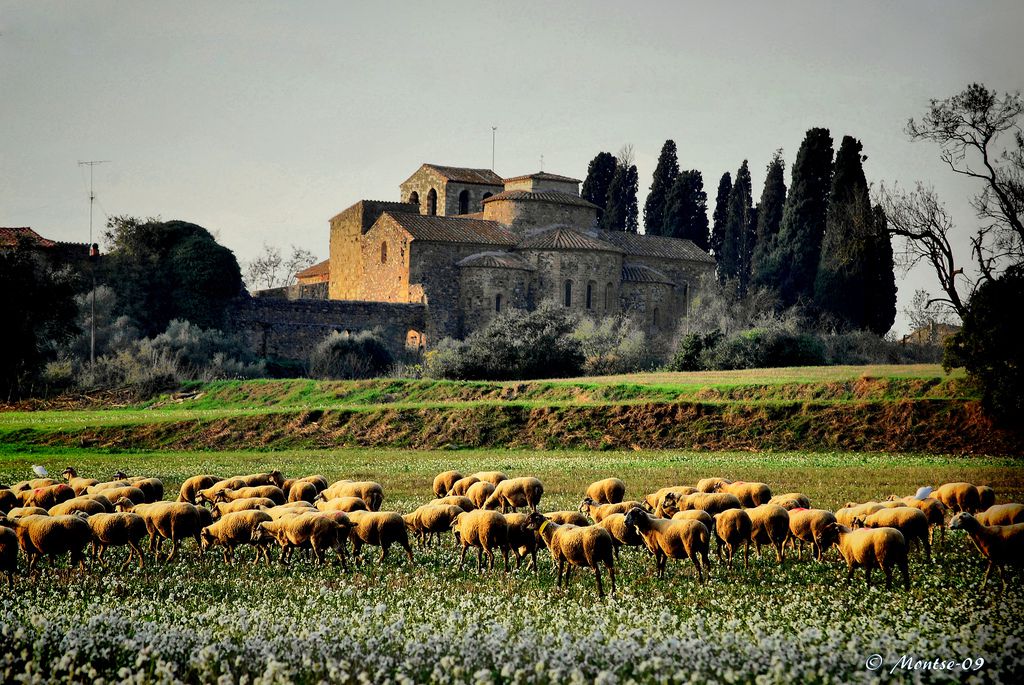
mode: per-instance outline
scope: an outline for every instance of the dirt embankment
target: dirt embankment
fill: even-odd
[[[729,450],[737,449],[902,451],[975,454],[1021,454],[1024,448],[1021,435],[995,428],[975,401],[918,399],[893,401],[829,402],[799,401],[756,404],[688,402],[533,407],[504,404],[435,408],[397,408],[385,406],[358,411],[342,409],[292,411],[216,419],[109,426],[67,431],[24,429],[7,433],[0,441],[24,444],[105,448],[199,450],[311,448],[322,449],[345,446],[387,446],[417,448],[512,447],[535,448],[663,448]]]

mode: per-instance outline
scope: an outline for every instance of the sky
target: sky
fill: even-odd
[[[29,226],[50,239],[85,242],[89,235],[88,171],[79,161],[110,160],[94,167],[96,235],[109,216],[124,215],[193,221],[209,229],[245,263],[268,245],[305,247],[322,259],[328,256],[328,218],[361,199],[398,199],[398,186],[424,162],[489,168],[496,125],[495,171],[510,177],[543,170],[583,178],[593,155],[632,144],[639,172],[641,208],[662,143],[675,139],[682,168],[701,170],[711,206],[720,176],[749,160],[757,200],[772,153],[781,147],[788,171],[807,128],[829,127],[837,150],[843,134],[863,140],[868,182],[909,186],[919,180],[935,187],[957,222],[964,261],[968,259],[967,237],[977,224],[968,201],[978,187],[948,171],[933,144],[908,141],[903,129],[908,118],[923,114],[931,98],[948,98],[976,80],[1002,92],[1021,90],[1024,77],[1024,4],[1018,1],[694,2],[306,2],[292,3],[0,0],[0,226]],[[929,270],[897,275],[901,311],[918,288],[938,289]],[[902,310],[894,330],[908,328]]]

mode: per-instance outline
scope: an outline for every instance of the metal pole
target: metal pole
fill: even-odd
[[[95,260],[92,253],[93,245],[93,217],[95,196],[94,189],[94,176],[93,172],[95,164],[106,163],[111,160],[94,160],[92,161],[80,161],[78,165],[87,165],[90,170],[89,197],[89,241],[88,245],[89,253],[88,259],[92,263],[91,267],[92,277],[91,308],[90,333],[90,364],[95,365],[95,346],[96,328],[95,317],[96,289]]]
[[[492,162],[491,169],[493,172],[495,165],[495,140],[497,127],[492,125]]]

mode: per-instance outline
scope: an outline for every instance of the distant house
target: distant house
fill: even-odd
[[[330,273],[330,261],[329,259],[313,265],[297,273],[296,278],[299,285],[310,285],[318,283],[325,283],[329,281]]]
[[[86,243],[75,243],[56,241],[43,237],[29,227],[0,227],[0,253],[15,249],[20,243],[38,251],[43,255],[53,260],[65,263],[82,262],[88,260],[90,253],[90,246]],[[98,245],[92,244],[93,254],[98,255]]]
[[[948,338],[961,330],[961,326],[944,323],[939,323],[934,321],[913,331],[902,338],[902,344],[929,345],[943,345]]]

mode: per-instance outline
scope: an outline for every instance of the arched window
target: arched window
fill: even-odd
[[[572,280],[566,280],[564,286],[564,307],[572,307]]]
[[[387,255],[388,257],[387,248],[387,243],[382,241],[381,245],[380,256],[381,263],[384,264],[387,262]]]
[[[502,296],[500,293],[495,296],[495,311],[500,314],[502,305]]]
[[[427,196],[427,214],[432,216],[437,214],[437,193],[435,189],[431,188]]]
[[[593,305],[592,298],[592,292],[593,288],[591,283],[588,283],[586,290],[586,309],[591,310]]]
[[[652,319],[654,328],[659,326],[659,310],[656,306],[653,310],[653,315]]]
[[[409,195],[409,203],[415,204],[418,211],[420,207],[420,201],[419,197],[418,192],[414,191]]]
[[[687,317],[688,313],[688,302],[689,296],[687,283],[682,283],[682,315]]]
[[[605,311],[609,311],[612,307],[612,300],[613,286],[610,282],[606,284],[604,300],[604,307]]]
[[[469,213],[469,190],[462,190],[458,196],[459,206],[458,212],[460,215]]]

